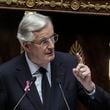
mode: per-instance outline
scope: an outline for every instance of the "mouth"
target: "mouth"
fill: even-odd
[[[54,55],[54,50],[50,50],[52,51],[47,52],[47,55],[52,56]]]
[[[53,54],[54,56],[54,52],[49,52],[48,55],[52,56]]]

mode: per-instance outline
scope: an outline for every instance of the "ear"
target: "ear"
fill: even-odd
[[[31,44],[25,43],[23,43],[23,47],[25,51],[30,52],[31,50]]]

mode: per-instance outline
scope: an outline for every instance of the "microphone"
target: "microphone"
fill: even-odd
[[[70,108],[65,95],[61,85],[61,82],[58,78],[57,81],[61,92],[62,94],[62,96],[66,105],[68,110],[70,110]]]
[[[29,82],[29,80],[26,81],[26,85],[24,89],[25,92],[24,93],[20,99],[19,99],[17,103],[14,107],[13,110],[17,110],[16,109],[21,102],[29,91],[30,91],[30,88],[35,81],[36,81],[36,77],[32,77],[32,78]]]

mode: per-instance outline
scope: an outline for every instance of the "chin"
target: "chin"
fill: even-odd
[[[55,57],[55,54],[50,54],[52,55],[48,54],[49,55],[45,56],[45,61],[48,62],[52,61]]]
[[[53,55],[48,58],[49,62],[53,60],[55,57],[55,55]]]
[[[51,62],[55,57],[56,56],[54,56],[53,56],[49,58]]]

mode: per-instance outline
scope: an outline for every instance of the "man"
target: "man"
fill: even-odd
[[[87,66],[83,64],[82,59],[79,55],[78,53],[75,57],[75,54],[74,56],[67,53],[57,52],[54,51],[54,45],[55,43],[58,39],[58,35],[54,32],[54,28],[51,21],[49,17],[36,13],[32,13],[24,16],[19,26],[17,36],[18,39],[25,52],[19,56],[4,64],[0,67],[0,110],[56,110],[76,110],[77,104],[77,99],[79,99],[84,104],[85,104],[93,110],[100,109],[105,110],[103,104],[108,103],[107,105],[110,103],[106,100],[109,95],[103,91],[101,88],[97,87],[91,79],[91,74],[90,70]],[[45,77],[47,77],[45,84],[44,82],[44,75],[46,75]],[[42,67],[45,72],[40,71]],[[36,77],[36,80],[33,80],[33,77]],[[105,98],[102,96],[107,95]],[[108,106],[106,106],[108,110]],[[44,84],[45,86],[42,85]]]

